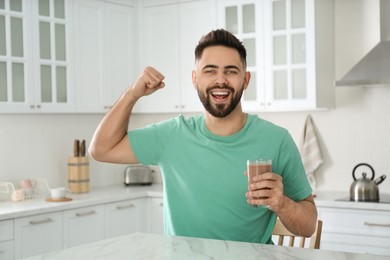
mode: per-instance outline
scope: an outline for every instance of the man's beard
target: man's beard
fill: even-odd
[[[209,112],[212,116],[220,118],[226,117],[227,116],[236,108],[240,101],[243,93],[244,87],[238,92],[236,93],[234,89],[232,87],[225,85],[222,86],[217,86],[211,87],[206,90],[206,94],[202,93],[199,89],[200,88],[196,87],[198,94],[199,98],[207,112]],[[215,89],[219,89],[217,88],[223,89],[227,89],[231,92],[232,98],[229,104],[215,104],[213,105],[211,102],[211,96],[210,92]]]

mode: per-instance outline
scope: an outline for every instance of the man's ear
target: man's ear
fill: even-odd
[[[247,89],[248,86],[251,78],[251,74],[248,70],[246,73],[245,71],[245,78],[244,85],[244,89]]]
[[[197,84],[196,72],[194,69],[192,72],[192,83],[194,88],[196,88]]]

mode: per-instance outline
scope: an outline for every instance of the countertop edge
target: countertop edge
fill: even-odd
[[[44,199],[34,200],[29,200],[18,202],[0,202],[0,221],[10,219],[40,214],[51,213],[66,210],[76,209],[82,207],[87,207],[118,202],[131,199],[136,199],[152,197],[158,197],[162,198],[163,194],[163,188],[161,184],[155,184],[148,186],[129,186],[117,185],[102,187],[97,187],[86,193],[72,194],[72,201],[64,202],[48,202]]]
[[[98,187],[91,189],[89,193],[72,194],[73,201],[67,202],[47,202],[43,199],[39,200],[30,200],[19,202],[0,202],[0,221],[10,219],[35,215],[75,209],[83,207],[87,207],[112,203],[133,199],[152,198],[163,198],[163,184],[153,184],[148,186],[129,186],[117,185]],[[316,194],[315,201],[317,208],[347,209],[352,210],[368,210],[385,211],[390,212],[390,203],[355,202],[347,201],[338,201],[336,200],[348,196],[348,193],[337,191],[323,191]],[[385,194],[386,196],[390,196],[390,194]]]

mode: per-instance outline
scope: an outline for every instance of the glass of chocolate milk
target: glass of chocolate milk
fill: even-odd
[[[248,186],[253,183],[253,177],[260,174],[267,172],[272,172],[272,160],[268,159],[259,159],[255,160],[247,160],[247,170],[248,182]],[[251,205],[251,207],[260,207],[257,205]]]

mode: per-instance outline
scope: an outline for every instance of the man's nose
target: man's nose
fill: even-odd
[[[218,73],[215,80],[216,85],[221,86],[227,85],[228,83],[226,76],[224,73]]]

